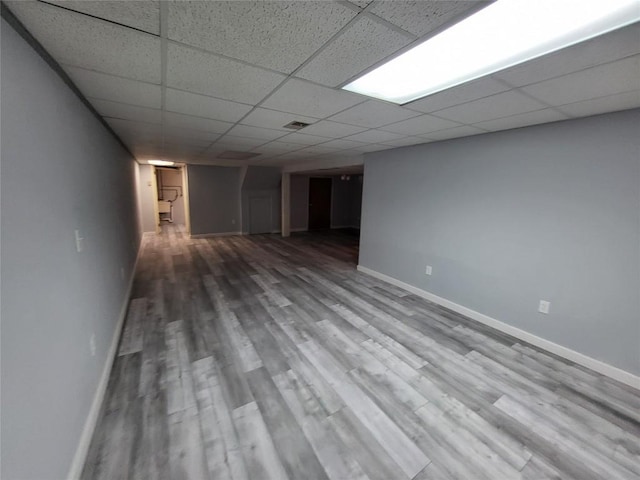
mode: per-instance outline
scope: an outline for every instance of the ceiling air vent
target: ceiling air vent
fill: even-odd
[[[235,151],[225,151],[217,155],[217,158],[223,159],[240,160],[246,160],[255,157],[261,154],[259,153],[251,152]]]
[[[310,125],[311,124],[303,122],[297,121],[293,121],[288,124],[284,125],[284,129],[285,128],[296,130],[299,130],[306,127]]]

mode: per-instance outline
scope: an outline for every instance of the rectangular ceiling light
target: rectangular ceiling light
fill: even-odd
[[[399,104],[403,104],[521,63],[597,36],[640,20],[640,0],[498,0],[480,11],[343,87],[347,90]]]
[[[171,166],[175,165],[175,162],[171,161],[159,160],[148,160],[148,164],[154,165],[157,166]]]

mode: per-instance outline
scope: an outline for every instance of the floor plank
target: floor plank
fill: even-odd
[[[357,237],[337,231],[295,234],[289,238],[266,235],[190,239],[181,226],[171,225],[144,240],[125,324],[101,411],[82,474],[82,479],[221,479],[246,480],[319,478],[332,480],[521,479],[640,479],[640,392],[357,271]]]

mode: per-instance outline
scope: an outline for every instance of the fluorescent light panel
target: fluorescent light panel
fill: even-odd
[[[175,165],[175,162],[171,161],[159,160],[148,160],[148,164],[154,165],[157,166],[171,166]]]
[[[399,104],[403,104],[541,56],[597,36],[640,20],[640,0],[499,0],[475,14],[343,87],[347,90]]]

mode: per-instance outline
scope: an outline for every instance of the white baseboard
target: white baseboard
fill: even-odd
[[[357,269],[362,272],[408,291],[479,322],[557,355],[632,387],[640,389],[640,377],[626,371],[603,362],[520,329],[468,308],[389,276],[358,264]]]
[[[244,233],[240,231],[236,231],[234,232],[224,232],[218,233],[196,234],[191,234],[190,237],[192,239],[208,238],[226,236],[232,236],[243,235]]]
[[[70,480],[76,480],[80,478],[99,416],[113,364],[116,354],[121,333],[127,314],[135,276],[143,245],[144,237],[148,237],[147,233],[156,234],[153,232],[145,232],[141,239],[136,258],[130,277],[124,300],[108,352],[105,361],[102,373],[87,417],[80,438],[67,478]]]
[[[300,228],[292,228],[291,227],[290,232],[299,232],[308,231],[308,228],[304,227]]]

